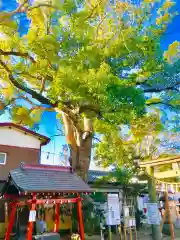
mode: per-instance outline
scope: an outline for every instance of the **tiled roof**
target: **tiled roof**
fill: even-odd
[[[69,167],[61,167],[45,165],[33,165],[23,164],[20,168],[10,171],[9,179],[11,179],[14,184],[20,191],[25,192],[90,192],[92,191],[88,185],[79,177],[78,178],[77,174],[73,173],[71,168]]]
[[[105,171],[95,170],[89,170],[88,173],[88,181],[89,183],[93,183],[99,179],[108,175],[109,172]]]

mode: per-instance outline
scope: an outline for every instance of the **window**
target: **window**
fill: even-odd
[[[6,163],[6,153],[4,153],[0,152],[0,165],[5,165]]]

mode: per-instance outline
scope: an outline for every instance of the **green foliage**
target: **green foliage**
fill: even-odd
[[[179,51],[180,46],[180,42],[176,41],[171,44],[169,46],[168,50],[164,53],[164,57],[166,58],[169,63],[172,63],[178,60],[179,60],[180,54],[180,49]]]
[[[17,106],[11,109],[13,110],[11,112],[14,122],[19,124],[20,123],[25,124],[23,125],[28,124],[31,128],[33,125],[33,121],[31,121],[30,115],[29,117],[30,111],[26,108],[21,106]]]
[[[27,35],[21,37],[16,34],[14,38],[7,32],[8,39],[5,39],[1,42],[0,47],[3,51],[12,51],[26,54],[18,57],[15,64],[11,57],[8,62],[9,67],[13,74],[18,74],[18,80],[23,85],[27,84],[40,92],[42,85],[42,78],[46,81],[44,92],[48,97],[54,101],[69,101],[74,106],[79,105],[83,105],[83,102],[98,105],[105,118],[112,118],[113,121],[121,120],[120,116],[124,115],[122,121],[128,121],[143,112],[144,102],[143,93],[132,86],[140,76],[130,76],[127,81],[118,77],[116,73],[118,68],[119,72],[123,71],[126,67],[131,68],[144,59],[142,67],[141,76],[150,76],[154,70],[158,68],[159,64],[155,64],[154,58],[159,43],[150,36],[152,26],[148,26],[145,33],[140,35],[138,33],[143,25],[143,19],[144,13],[142,9],[139,15],[139,9],[130,4],[120,2],[115,5],[102,1],[99,3],[92,1],[91,6],[86,2],[76,2],[72,1],[65,1],[63,5],[55,1],[57,9],[53,9],[46,7],[27,7],[27,15],[31,22]],[[125,12],[129,14],[130,10],[134,12],[135,16],[133,25],[129,25],[130,15],[128,20],[124,18]],[[5,24],[9,22],[4,17],[2,24],[5,30]],[[53,19],[59,17],[59,22],[53,25]],[[170,6],[166,7],[162,7],[165,13]],[[33,60],[27,57],[27,53],[35,59]],[[111,9],[106,16],[106,11],[107,7]],[[109,61],[117,61],[114,66]],[[150,7],[146,6],[146,11],[150,11]],[[114,111],[117,116],[114,120]],[[7,13],[1,13],[3,14],[8,17]],[[11,20],[15,25],[17,22]],[[9,41],[12,42],[8,47]],[[81,10],[78,8],[81,4]],[[38,6],[36,2],[34,6]],[[127,113],[123,114],[125,110]]]
[[[132,149],[131,144],[127,145],[123,144],[123,142],[121,138],[120,139],[120,134],[116,131],[112,132],[110,132],[106,134],[103,135],[102,140],[102,141],[96,144],[95,149],[95,161],[96,159],[98,165],[103,165],[103,167],[108,167],[108,166],[113,164],[118,165],[123,165],[123,164],[128,162],[130,165],[131,160],[130,151],[127,151],[127,146],[129,150]]]
[[[41,109],[29,109],[23,106],[20,106],[16,105],[15,107],[11,108],[11,114],[14,122],[18,124],[27,125],[32,128],[35,125],[33,124],[40,121],[42,112]]]
[[[123,2],[112,3],[108,1],[81,1],[67,0],[62,3],[54,0],[51,5],[42,6],[43,1],[36,1],[30,7],[27,3],[9,13],[3,11],[0,15],[0,32],[5,35],[0,42],[0,76],[5,88],[1,93],[4,102],[11,100],[9,104],[13,103],[11,112],[13,121],[31,126],[40,120],[41,113],[45,108],[39,108],[42,103],[56,111],[63,111],[69,116],[75,129],[81,133],[86,129],[82,124],[84,117],[91,119],[94,124],[94,131],[103,134],[103,142],[96,147],[96,155],[101,159],[107,159],[108,164],[115,162],[117,163],[127,161],[129,155],[126,144],[120,138],[119,130],[121,124],[131,124],[133,135],[140,140],[147,132],[161,130],[160,122],[152,117],[147,116],[151,128],[147,129],[145,119],[139,122],[140,126],[138,131],[135,121],[145,113],[145,97],[144,90],[146,86],[152,87],[158,83],[166,84],[164,78],[159,78],[158,74],[162,72],[167,64],[164,60],[160,45],[160,38],[172,18],[171,9],[175,3],[168,1],[159,6],[155,21],[152,7],[157,1],[144,0],[139,7],[129,3]],[[20,12],[25,12],[30,21],[30,25],[27,34],[21,37],[17,31],[18,21],[13,16]],[[168,62],[177,58],[179,49],[179,43],[175,42],[170,45],[168,50],[164,55]],[[32,110],[28,105],[19,106],[17,101],[22,95],[28,103],[32,102]],[[155,100],[148,100],[149,106]],[[154,120],[157,124],[154,130]]]
[[[150,98],[152,99],[148,99],[146,102],[147,106],[149,103],[149,105],[154,103],[158,103],[162,100],[159,98]]]
[[[96,185],[102,186],[105,183],[110,183],[114,185],[118,185],[123,191],[124,193],[124,197],[137,197],[147,186],[137,183],[132,183],[132,178],[138,175],[138,169],[135,167],[131,165],[131,167],[126,167],[118,166],[112,171],[104,177],[103,177],[96,182]]]
[[[130,167],[134,164],[133,162],[134,158],[138,155],[141,159],[145,159],[149,158],[159,144],[157,136],[163,129],[160,119],[158,114],[150,114],[130,122],[131,123],[130,128],[128,133],[126,135],[128,136],[123,137],[121,133],[122,133],[123,129],[121,131],[114,127],[110,124],[101,125],[97,123],[95,124],[96,128],[95,127],[96,132],[101,133],[101,141],[95,144],[95,159],[97,163],[106,167],[111,165],[120,166],[125,164]],[[149,136],[154,141],[147,142]]]
[[[122,185],[122,186],[130,184],[131,180],[134,175],[136,171],[135,169],[131,168],[120,167],[116,167],[114,171],[109,174],[106,179],[108,182],[112,182],[110,181],[117,183],[118,185]]]
[[[158,113],[156,114],[151,114],[147,115],[142,118],[140,118],[136,121],[132,121],[131,124],[131,130],[134,137],[136,139],[142,140],[145,136],[151,135],[152,136],[156,136],[163,130],[163,126],[160,120],[159,114]]]

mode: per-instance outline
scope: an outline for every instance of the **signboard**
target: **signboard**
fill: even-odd
[[[119,198],[118,194],[108,194],[107,199],[108,206],[107,215],[106,219],[107,225],[120,225],[121,222],[120,217],[120,211]]]
[[[135,227],[136,226],[136,222],[135,217],[125,217],[124,220],[124,225],[127,227]]]
[[[44,208],[53,208],[54,204],[44,204]]]
[[[160,215],[158,207],[158,204],[156,203],[148,203],[147,206],[147,210],[148,224],[159,225],[160,225]]]
[[[169,192],[168,196],[168,200],[171,201],[178,201],[180,198],[180,193],[178,192],[174,194],[170,194]]]
[[[124,209],[124,217],[129,217],[129,207],[125,206]]]
[[[29,222],[35,222],[36,220],[36,211],[35,210],[31,210],[29,214]]]
[[[128,226],[131,227],[135,227],[136,226],[136,222],[135,218],[130,218],[129,221]]]

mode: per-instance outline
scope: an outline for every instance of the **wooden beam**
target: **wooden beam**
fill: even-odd
[[[176,177],[180,176],[180,170],[167,170],[169,171],[159,172],[154,173],[154,177],[158,179],[162,179]]]
[[[65,199],[37,199],[35,202],[33,199],[29,200],[18,200],[18,197],[17,200],[17,205],[20,206],[24,206],[26,204],[30,204],[35,203],[36,205],[41,204],[53,204],[60,203],[58,204],[69,203],[75,203],[79,200],[81,200],[80,196],[79,198]],[[13,204],[12,202],[11,204]]]
[[[14,203],[12,205],[11,215],[10,213],[10,219],[9,219],[7,231],[5,236],[5,240],[10,240],[10,238],[12,231],[13,226],[16,214],[16,211],[17,205],[18,204]]]
[[[25,198],[18,196],[20,195],[14,194],[4,194],[3,197],[5,199],[12,200],[10,201],[15,200],[16,201],[18,199],[22,199],[20,200],[25,199],[27,198],[23,197]]]
[[[31,221],[31,223],[29,220],[28,224],[27,235],[26,240],[32,240],[33,228],[34,224],[35,223]],[[33,196],[32,203],[30,211],[35,211],[36,209],[36,195],[34,192]]]
[[[80,198],[77,202],[77,206],[78,216],[79,225],[80,237],[81,240],[85,240],[84,231],[83,217],[82,214],[82,203]]]
[[[55,221],[54,228],[54,232],[59,232],[59,226],[60,218],[59,220],[60,214],[59,216],[60,208],[60,204],[58,203],[56,203],[55,210]]]
[[[165,192],[165,203],[166,209],[168,216],[168,222],[170,226],[171,240],[174,240],[175,239],[174,226],[172,222],[171,212],[170,211],[168,198],[168,194],[169,193]]]
[[[166,219],[167,212],[166,208],[165,211],[163,215],[162,216],[162,211],[161,209],[161,214],[162,220],[160,225],[160,229],[162,233],[164,223]]]
[[[8,224],[9,220],[8,207],[8,203],[6,202],[5,201],[4,206],[5,217],[5,221],[6,227]]]
[[[163,158],[161,159],[153,160],[145,162],[140,163],[140,167],[143,168],[145,168],[149,166],[149,167],[152,166],[164,165],[167,164],[174,163],[178,162],[176,163],[180,162],[180,156],[176,156],[176,157]]]
[[[172,164],[172,169],[175,170],[179,170],[179,166],[177,162],[173,163]]]

